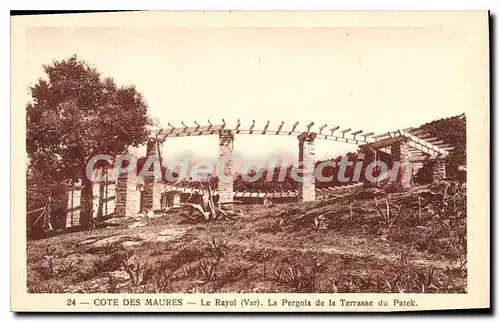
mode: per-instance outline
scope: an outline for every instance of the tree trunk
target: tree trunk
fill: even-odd
[[[92,183],[86,176],[82,179],[81,202],[81,207],[79,221],[80,225],[85,228],[89,227],[90,220],[92,215],[93,199]]]
[[[101,182],[99,186],[99,204],[97,214],[97,215],[99,222],[102,216],[103,216],[103,212],[104,198],[105,198],[104,193],[105,186],[103,182]]]

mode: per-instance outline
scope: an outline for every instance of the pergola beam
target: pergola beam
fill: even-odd
[[[195,126],[190,126],[181,121],[181,128],[168,123],[169,128],[166,129],[152,130],[150,134],[150,139],[160,141],[164,141],[168,138],[179,137],[209,135],[217,134],[221,130],[228,130],[233,131],[237,134],[283,135],[298,135],[305,132],[312,133],[319,133],[318,138],[339,142],[354,144],[363,144],[375,141],[378,136],[373,136],[373,132],[363,134],[362,130],[357,131],[350,133],[351,128],[349,128],[339,131],[338,135],[334,135],[335,131],[339,130],[340,126],[336,126],[329,129],[330,134],[322,133],[327,127],[326,123],[313,130],[314,122],[310,122],[306,127],[305,131],[299,131],[297,128],[300,122],[296,122],[287,130],[282,120],[276,130],[271,128],[269,120],[262,129],[255,128],[257,127],[254,119],[249,128],[245,129],[238,118],[236,125],[233,128],[229,127],[224,119],[222,119],[222,124],[212,124],[210,120],[207,121],[209,125],[200,125],[198,122],[194,121]],[[387,134],[382,135],[387,137]]]
[[[446,156],[448,153],[447,151],[435,145],[417,137],[409,133],[405,132],[401,134],[410,139],[409,144],[411,146],[415,147],[420,150],[432,155],[433,154],[437,154]]]
[[[282,121],[278,128],[276,132],[276,134],[277,136],[280,132],[284,124],[284,121]]]
[[[397,143],[405,140],[406,139],[400,136],[401,137],[395,137],[385,138],[372,143],[370,143],[360,146],[361,149],[366,149],[369,147],[373,149],[379,149],[390,146],[395,143]]]
[[[444,158],[444,156],[432,155],[419,155],[415,156],[412,156],[410,159],[411,162],[420,162],[430,160],[432,160]]]

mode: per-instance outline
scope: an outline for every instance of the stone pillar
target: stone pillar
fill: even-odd
[[[135,167],[134,170],[129,172],[127,175],[127,182],[126,187],[127,191],[126,196],[126,202],[125,213],[127,216],[134,215],[140,212],[140,205],[141,193],[138,187],[139,179],[137,175],[137,171]]]
[[[397,182],[399,186],[403,188],[407,188],[411,186],[412,171],[411,166],[411,153],[406,142],[402,141],[403,142],[398,142],[391,145],[391,153],[394,163],[392,171],[398,171],[397,178]]]
[[[444,159],[437,159],[433,165],[432,167],[433,173],[433,182],[444,180],[446,179],[446,175],[445,164]]]
[[[218,192],[220,196],[220,202],[233,202],[233,182],[234,180],[232,170],[232,158],[234,135],[231,131],[227,130],[219,130],[219,157],[218,172],[219,170]]]
[[[179,193],[174,193],[173,198],[173,207],[179,207],[181,202],[180,201],[181,194]]]
[[[164,188],[163,183],[159,182],[155,182],[154,186],[153,187],[153,199],[152,210],[160,210],[162,209],[161,204],[162,192],[163,194]]]
[[[120,173],[118,176],[116,186],[116,201],[115,214],[119,216],[129,216],[137,214],[140,210],[140,192],[137,187],[138,181],[136,169],[135,168],[127,173]]]
[[[160,209],[160,204],[162,188],[162,183],[157,181],[154,175],[144,177],[144,190],[142,195],[143,199],[142,204],[144,208],[140,210],[146,210],[148,211],[153,210]],[[154,140],[150,140],[147,144],[147,148],[146,157],[159,157],[158,142]],[[150,165],[150,169],[145,169],[145,171],[150,170],[154,170],[154,165]]]
[[[119,216],[124,216],[126,215],[126,211],[127,189],[127,185],[128,177],[126,173],[120,173],[117,178],[116,187],[116,201],[115,214]]]
[[[315,149],[314,140],[316,136],[316,133],[304,133],[298,136],[299,144],[299,166],[301,166],[303,170],[301,171],[302,175],[301,179],[298,183],[298,201],[312,201],[316,199],[315,180],[314,161],[315,163]]]

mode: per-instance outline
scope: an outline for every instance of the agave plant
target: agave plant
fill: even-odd
[[[216,279],[216,272],[218,267],[219,261],[218,259],[214,260],[206,259],[200,259],[198,265],[200,279],[197,280],[198,284],[205,284]]]
[[[278,283],[283,284],[287,284],[295,288],[296,292],[312,292],[315,287],[316,275],[314,270],[312,269],[309,270],[301,265],[295,265],[291,266],[287,266],[279,268],[273,266],[273,270],[274,278]]]
[[[72,261],[68,262],[65,262],[61,264],[58,270],[58,274],[61,276],[67,276],[74,272],[76,268],[76,262]]]
[[[375,280],[372,275],[369,275],[364,273],[358,276],[357,277],[358,283],[361,289],[366,290],[370,290],[372,287],[373,286],[377,287],[378,280]]]
[[[227,247],[227,240],[218,241],[212,236],[208,244],[209,249],[217,256],[219,257],[223,257],[226,253]]]
[[[110,254],[114,253],[117,249],[118,248],[117,243],[108,243],[110,242],[106,243],[102,249],[102,252],[105,254]]]
[[[168,270],[161,267],[160,267],[155,270],[155,271],[152,277],[154,288],[155,293],[159,293],[166,292],[168,289],[170,282],[170,278],[172,274],[172,272]]]
[[[437,287],[433,284],[434,280],[434,275],[435,271],[434,267],[430,267],[426,272],[420,269],[416,271],[416,273],[418,281],[419,290],[423,293],[427,293],[428,292],[437,290]]]
[[[213,194],[210,182],[208,182],[207,190],[208,196],[208,200],[206,204],[192,203],[181,203],[180,207],[188,208],[190,212],[186,213],[181,213],[181,215],[191,220],[196,221],[208,222],[214,220],[232,220],[245,216],[241,210],[237,213],[231,210],[223,209],[223,206],[228,205],[228,206],[241,203],[241,201],[221,202],[220,200],[216,204],[214,201]],[[201,182],[200,182],[201,189],[205,190]],[[192,196],[188,197],[188,201],[192,198],[190,197]]]
[[[121,262],[122,266],[129,276],[132,283],[135,286],[141,285],[147,283],[151,275],[151,267],[146,263],[128,264],[124,259],[120,257]]]

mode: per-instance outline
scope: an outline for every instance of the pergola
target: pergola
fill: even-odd
[[[160,146],[166,139],[198,136],[215,135],[219,137],[219,160],[223,166],[224,176],[233,175],[230,163],[225,162],[233,153],[234,142],[236,134],[253,135],[270,135],[295,137],[298,141],[299,162],[310,162],[315,160],[315,143],[316,139],[345,143],[355,144],[365,151],[383,151],[391,154],[394,159],[405,164],[412,164],[414,169],[422,165],[424,161],[434,159],[438,161],[435,173],[440,173],[438,180],[444,176],[444,165],[441,161],[449,155],[454,148],[443,141],[423,131],[412,128],[407,128],[383,133],[376,135],[372,132],[366,132],[362,130],[354,130],[336,125],[332,127],[325,124],[318,126],[313,122],[301,125],[298,121],[286,124],[282,121],[271,124],[269,120],[262,122],[258,126],[255,120],[245,125],[238,120],[235,124],[229,124],[223,118],[221,123],[214,124],[209,120],[204,125],[194,121],[192,126],[181,121],[181,126],[175,126],[169,123],[167,128],[158,127],[150,129],[150,138],[147,149],[147,155],[157,155],[161,159]],[[334,193],[358,187],[359,183],[355,186],[322,188],[316,188],[314,178],[299,183],[296,191],[275,191],[271,192],[253,191],[234,191],[233,180],[218,183],[218,191],[222,201],[229,202],[236,198],[264,198],[295,197],[303,201],[315,200],[317,194]],[[153,178],[145,178],[144,207],[148,209],[154,209],[161,193],[167,189],[186,191],[190,189],[173,185],[164,186]],[[412,183],[406,179],[400,183],[406,186]]]

